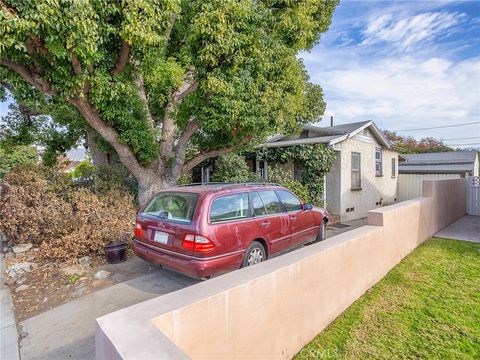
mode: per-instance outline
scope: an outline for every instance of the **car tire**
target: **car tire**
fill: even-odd
[[[256,241],[253,241],[248,247],[245,253],[244,259],[243,260],[242,267],[244,267],[251,266],[264,261],[266,260],[266,252],[264,246],[260,243]]]
[[[326,225],[323,219],[320,225],[316,240],[316,242],[322,241],[326,239]]]

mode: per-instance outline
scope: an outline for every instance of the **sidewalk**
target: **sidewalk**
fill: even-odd
[[[0,312],[1,310],[0,319],[1,328],[0,337],[0,359],[5,360],[19,360],[18,334],[13,310],[13,306],[9,288],[5,284],[5,263],[1,254],[0,259],[1,264],[0,269],[1,273],[0,294]]]
[[[480,243],[480,216],[466,215],[455,222],[434,235],[434,237],[468,241]]]
[[[21,360],[43,359],[47,360],[66,359],[86,360],[95,358],[95,319],[101,316],[131,305],[177,290],[195,283],[197,281],[181,275],[158,268],[156,271],[83,296],[23,321],[19,325],[22,331],[26,335],[20,343]]]

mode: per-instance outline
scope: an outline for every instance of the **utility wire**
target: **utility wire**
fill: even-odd
[[[461,144],[444,144],[447,146],[456,146],[471,145],[469,146],[474,145],[480,145],[480,143],[463,143]]]
[[[480,136],[476,136],[478,137],[473,137],[457,138],[439,138],[444,141],[457,140],[465,140],[478,139],[476,138],[480,139]]]
[[[480,124],[480,121],[476,121],[476,122],[465,123],[461,124],[449,125],[433,127],[422,128],[412,129],[408,129],[398,130],[395,132],[400,132],[417,131],[434,129],[445,128],[455,127],[462,126],[477,124]]]

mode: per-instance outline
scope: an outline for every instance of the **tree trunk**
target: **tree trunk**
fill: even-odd
[[[162,180],[158,175],[153,175],[149,176],[145,176],[140,180],[138,180],[138,187],[137,204],[141,207],[153,196],[157,193],[175,184],[174,182],[166,181]]]
[[[90,153],[92,157],[93,164],[96,166],[105,165],[112,165],[111,160],[111,156],[100,150],[96,144],[94,140],[97,133],[92,129],[87,129],[86,138],[86,146]]]

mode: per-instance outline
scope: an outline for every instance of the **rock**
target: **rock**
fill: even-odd
[[[16,256],[14,254],[10,252],[6,252],[5,255],[5,259],[12,259]]]
[[[21,277],[16,280],[16,284],[21,285],[27,280],[25,276],[23,276]]]
[[[12,277],[17,277],[25,273],[25,272],[29,272],[39,267],[36,263],[28,262],[20,262],[22,263],[17,263],[7,268],[6,271],[7,276]]]
[[[66,275],[69,276],[78,275],[82,275],[86,272],[84,270],[81,266],[76,265],[72,265],[72,266],[65,267],[60,270]]]
[[[15,289],[15,293],[17,293],[27,290],[29,287],[29,285],[22,284],[24,285],[21,285]]]
[[[72,292],[71,297],[79,297],[83,295],[87,292],[87,288],[85,287],[81,287]]]
[[[95,280],[92,282],[92,286],[95,288],[102,286],[108,282],[104,280]]]
[[[79,262],[81,267],[85,269],[89,269],[90,265],[90,258],[89,256],[85,256],[81,258],[80,257]]]
[[[109,277],[111,273],[107,271],[103,270],[100,270],[94,275],[95,279],[100,280],[105,279]]]
[[[16,254],[22,253],[27,251],[31,249],[34,246],[30,243],[22,243],[24,244],[20,244],[13,246],[13,252]]]

